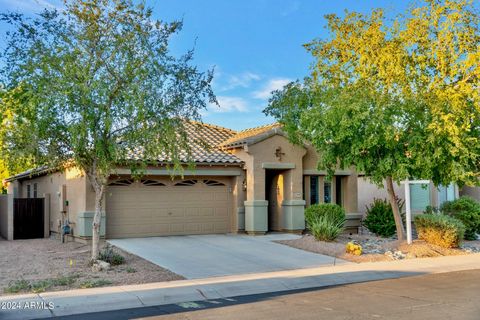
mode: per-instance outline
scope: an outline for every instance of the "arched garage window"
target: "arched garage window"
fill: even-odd
[[[203,180],[203,183],[208,186],[225,186],[225,184],[221,182],[213,180]]]
[[[141,183],[146,186],[165,186],[165,184],[161,182],[154,180],[141,180]]]
[[[110,183],[109,182],[109,186],[128,186],[134,183],[132,179],[120,179],[122,180],[117,180]]]
[[[192,186],[196,184],[197,182],[197,180],[183,180],[183,181],[176,183],[175,186]]]

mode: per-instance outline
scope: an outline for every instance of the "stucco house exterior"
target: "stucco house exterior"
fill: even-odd
[[[304,208],[314,203],[330,202],[339,204],[350,214],[357,214],[357,174],[352,170],[338,170],[330,181],[326,179],[326,172],[317,170],[318,155],[310,145],[292,145],[278,124],[270,125],[239,131],[208,124],[188,125],[189,136],[193,141],[200,136],[211,148],[196,145],[192,155],[195,162],[194,170],[185,169],[183,176],[173,178],[161,160],[157,166],[149,166],[140,180],[132,180],[130,168],[120,167],[112,173],[105,197],[105,214],[102,225],[102,233],[107,238],[119,238],[198,234],[245,232],[249,234],[262,234],[271,231],[301,232],[305,229]],[[45,197],[45,234],[59,233],[66,219],[70,222],[74,239],[87,240],[91,235],[91,226],[94,208],[94,193],[85,175],[78,169],[71,167],[61,171],[52,172],[46,169],[26,172],[7,179],[9,195],[4,199]],[[12,206],[0,204],[0,208]]]
[[[423,213],[428,206],[438,208],[445,202],[455,200],[461,195],[467,194],[464,191],[465,188],[459,189],[457,185],[453,184],[446,186],[441,186],[437,187],[432,183],[425,185],[415,184],[409,186],[411,206],[412,213]],[[360,213],[365,214],[367,206],[369,206],[373,203],[374,199],[388,199],[388,194],[385,188],[380,188],[376,185],[372,183],[364,176],[360,174],[358,177],[358,209]],[[394,184],[394,190],[397,197],[401,200],[405,200],[405,185]]]

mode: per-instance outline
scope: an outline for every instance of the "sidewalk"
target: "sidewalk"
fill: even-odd
[[[86,289],[0,297],[0,306],[3,308],[20,304],[23,308],[25,302],[43,304],[54,303],[53,310],[42,310],[34,309],[12,310],[0,309],[0,319],[28,319],[114,310],[179,303],[183,302],[207,300],[245,295],[338,285],[435,273],[441,273],[476,269],[480,269],[480,253],[461,256],[455,256],[357,264],[352,264],[274,272],[259,273],[201,279],[166,282],[90,289]]]

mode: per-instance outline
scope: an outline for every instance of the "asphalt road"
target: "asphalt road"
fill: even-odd
[[[68,320],[79,319],[130,319],[147,318],[151,320],[192,319],[220,319],[224,320],[237,319],[326,319],[330,320],[345,319],[393,319],[424,320],[433,319],[437,320],[450,319],[461,320],[465,319],[480,320],[480,269],[477,270],[418,276],[398,279],[377,281],[324,288],[245,296],[234,298],[195,302],[163,306],[123,310],[119,311],[85,314],[59,318]]]

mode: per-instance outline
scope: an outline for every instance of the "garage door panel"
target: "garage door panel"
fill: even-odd
[[[110,187],[107,191],[107,237],[112,238],[191,234],[222,233],[229,232],[231,206],[228,186],[208,186],[202,183],[191,186],[174,186],[175,182],[168,186],[156,187],[134,184],[130,186]]]
[[[197,208],[185,208],[185,213],[186,217],[194,217],[199,215],[199,209]]]
[[[214,226],[215,230],[214,228],[215,231],[219,230],[223,230],[227,228],[227,224],[224,222],[217,222],[219,223],[215,223]]]
[[[213,217],[214,215],[214,211],[215,209],[211,207],[207,208],[200,208],[198,209],[199,213],[199,216],[206,217]]]
[[[216,194],[215,192],[215,201],[228,201],[228,196],[229,194],[225,192],[219,193],[221,192],[217,192]]]

